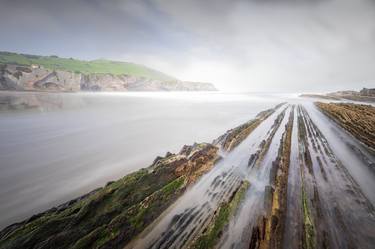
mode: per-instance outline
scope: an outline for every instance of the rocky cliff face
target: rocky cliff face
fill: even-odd
[[[0,67],[0,90],[36,91],[97,91],[214,91],[217,89],[210,83],[191,82],[181,81],[164,81],[128,75],[94,74],[85,74],[66,71],[46,69],[40,66],[22,66],[10,64],[2,64]]]

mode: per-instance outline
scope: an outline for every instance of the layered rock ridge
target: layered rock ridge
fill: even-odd
[[[121,248],[155,219],[191,185],[203,174],[212,168],[218,157],[217,153],[218,148],[210,144],[202,143],[186,146],[177,154],[167,153],[166,157],[158,157],[151,166],[126,176],[117,181],[108,183],[105,187],[95,190],[88,194],[40,214],[33,216],[27,220],[11,225],[0,232],[0,248]]]
[[[356,138],[363,143],[375,151],[375,107],[370,105],[363,105],[348,103],[327,103],[317,102],[316,105],[320,110],[337,123]]]

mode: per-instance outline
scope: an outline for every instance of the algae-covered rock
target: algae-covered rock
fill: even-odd
[[[224,134],[219,137],[213,141],[213,143],[220,146],[226,151],[230,151],[238,145],[257,127],[266,119],[285,103],[281,103],[272,108],[268,109],[257,114],[255,118],[234,128],[229,130]]]
[[[214,217],[203,234],[199,237],[197,239],[189,248],[200,249],[205,249],[214,248],[217,243],[222,235],[223,231],[229,222],[236,212],[247,191],[251,184],[248,181],[244,180],[234,192],[231,197],[227,202],[223,202],[218,208]]]
[[[151,166],[128,175],[117,181],[111,182],[104,187],[93,191],[88,194],[16,224],[11,225],[0,232],[0,248],[122,248],[154,220],[185,191],[186,187],[207,171],[212,168],[217,157],[218,148],[210,144],[203,143],[190,146],[188,152],[181,154],[174,154],[168,153],[166,157],[159,157]]]

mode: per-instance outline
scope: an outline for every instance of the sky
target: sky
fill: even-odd
[[[222,91],[275,92],[316,92],[355,89],[366,87],[375,87],[375,0],[189,0],[28,0],[0,0],[0,51],[8,51],[44,55],[54,55],[88,60],[102,58],[143,64],[183,80],[212,82]]]

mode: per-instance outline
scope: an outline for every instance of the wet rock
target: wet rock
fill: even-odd
[[[251,237],[249,247],[249,249],[259,249],[264,247],[264,243],[266,239],[266,227],[267,219],[264,217],[262,216],[258,218],[258,219],[255,226],[253,228],[251,233]]]
[[[300,94],[299,97],[306,98],[324,99],[329,100],[340,100],[340,98],[338,97],[333,96],[329,96],[322,94]]]
[[[157,156],[154,160],[152,164],[152,165],[156,165],[162,158],[163,160],[163,157],[159,156]]]
[[[186,155],[190,154],[191,150],[192,150],[192,146],[184,145],[180,151],[181,152],[179,153],[188,156]]]
[[[363,105],[348,103],[325,103],[317,102],[316,104],[320,109],[325,114],[332,119],[357,139],[370,148],[375,152],[375,107],[370,105]]]
[[[249,243],[249,248],[281,248],[283,241],[285,219],[287,204],[287,187],[289,171],[291,140],[294,116],[294,105],[283,133],[280,142],[277,157],[272,163],[270,171],[270,185],[265,186],[264,197],[264,214],[260,215],[257,222],[252,231],[250,245]],[[277,123],[273,126],[277,129],[281,123]]]
[[[370,96],[375,97],[375,88],[369,88],[371,89],[366,88],[362,88],[364,89],[360,90],[360,94],[364,96]]]
[[[250,242],[249,247],[249,249],[258,249],[260,246],[261,235],[261,231],[259,227],[258,226],[254,226],[252,230]]]
[[[217,156],[218,148],[210,144],[194,144],[187,155],[175,154],[169,154],[163,158],[157,158],[152,166],[142,169],[119,180],[109,183],[104,187],[93,191],[88,194],[73,200],[19,223],[9,226],[0,232],[0,248],[123,248],[135,236],[154,220],[185,191],[187,187],[212,167]]]
[[[267,215],[268,214],[271,212],[272,204],[273,194],[274,190],[272,186],[269,185],[265,187],[264,198],[264,209]]]
[[[232,194],[228,200],[224,200],[215,211],[213,219],[203,231],[201,235],[197,238],[189,248],[202,249],[207,249],[214,248],[219,240],[223,236],[223,231],[227,225],[231,217],[233,217],[237,210],[241,202],[244,197],[246,192],[250,185],[249,181],[242,181]]]
[[[255,153],[251,155],[248,162],[248,167],[253,167],[253,166],[258,158],[258,153]]]
[[[272,164],[270,171],[270,181],[269,181],[272,186],[276,185],[275,184],[277,173],[279,166],[279,162],[277,161],[273,161]]]
[[[247,122],[235,128],[229,130],[224,134],[219,137],[213,141],[213,144],[221,146],[225,151],[230,151],[243,141],[251,132],[267,118],[272,114],[285,103],[282,103],[277,105],[273,108],[263,111],[257,114],[257,115],[254,119]]]
[[[165,156],[165,157],[169,157],[173,155],[171,152],[167,152]]]

